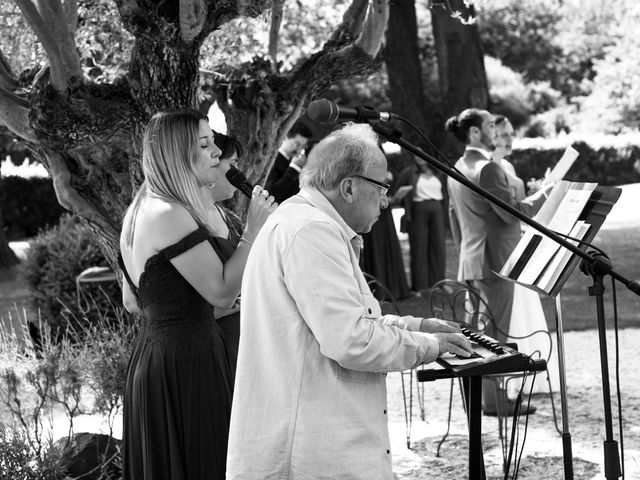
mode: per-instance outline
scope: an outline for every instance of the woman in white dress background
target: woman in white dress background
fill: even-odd
[[[539,293],[515,283],[512,313],[508,335],[508,341],[517,343],[519,351],[537,358],[547,359],[551,348],[551,356],[548,366],[548,372],[553,391],[557,391],[559,387],[559,373],[557,361],[557,354],[554,341],[553,348],[549,339],[554,340],[555,335],[547,336],[548,328]],[[514,128],[506,117],[498,115],[495,119],[496,131],[496,147],[494,151],[492,160],[500,163],[507,175],[509,185],[518,201],[527,196],[525,185],[522,179],[517,176],[513,164],[504,157],[511,155],[515,135]],[[543,393],[548,392],[546,376],[543,372],[537,375],[532,393]],[[508,387],[509,396],[515,396],[520,389],[521,382],[510,381]],[[523,392],[529,393],[531,386],[528,381]]]

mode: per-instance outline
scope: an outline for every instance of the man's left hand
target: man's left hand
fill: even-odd
[[[458,323],[439,319],[435,318],[422,318],[420,326],[420,332],[427,333],[460,333],[461,331],[460,327]]]

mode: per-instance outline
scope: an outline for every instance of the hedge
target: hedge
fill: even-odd
[[[566,147],[570,145],[579,152],[579,156],[565,176],[565,180],[580,182],[595,182],[604,186],[614,186],[640,182],[640,137],[636,136],[602,137],[594,137],[590,139],[567,138],[550,140],[544,139],[523,139],[516,143],[513,153],[510,158],[519,177],[526,181],[532,178],[542,178],[547,168],[552,168],[561,157]]]
[[[4,232],[9,240],[16,240],[34,236],[40,231],[54,225],[59,221],[60,217],[66,210],[58,203],[51,179],[38,177],[26,178],[18,176],[8,176],[0,179],[0,207],[4,220]]]

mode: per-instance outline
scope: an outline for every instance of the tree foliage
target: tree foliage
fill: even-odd
[[[613,133],[617,133],[631,129],[637,130],[640,123],[640,40],[635,33],[640,17],[640,5],[635,4],[627,10],[627,14],[620,24],[619,29],[621,40],[606,50],[604,58],[595,62],[594,68],[595,72],[593,83],[592,92],[581,104],[581,117],[587,115],[592,122],[584,128],[591,130],[603,130]]]
[[[505,65],[522,74],[529,80],[542,80],[557,79],[559,62],[562,56],[562,49],[555,41],[558,31],[558,24],[561,18],[557,2],[551,0],[495,1],[480,3],[478,24],[485,54],[498,59]]]

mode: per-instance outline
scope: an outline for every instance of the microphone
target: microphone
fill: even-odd
[[[252,197],[253,185],[249,182],[244,174],[238,169],[235,166],[231,165],[229,169],[225,175],[228,181],[245,195],[250,198]]]
[[[399,117],[393,113],[385,112],[379,112],[370,107],[349,107],[341,106],[327,99],[320,99],[310,103],[307,109],[307,114],[310,119],[321,124],[350,121],[357,123],[366,123],[379,120],[386,121]]]

